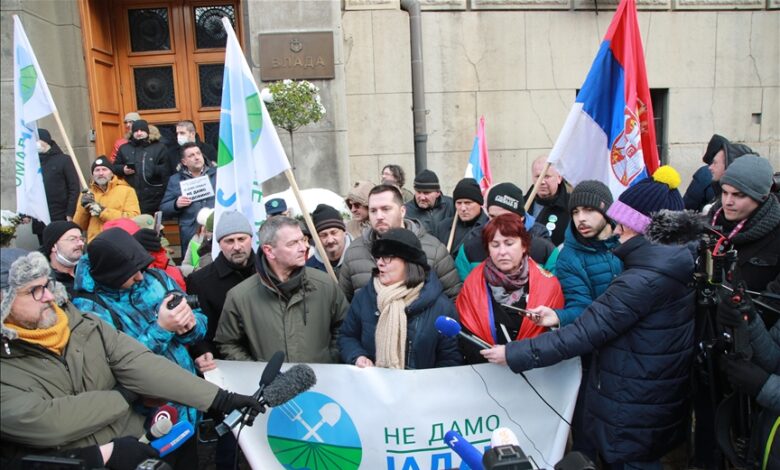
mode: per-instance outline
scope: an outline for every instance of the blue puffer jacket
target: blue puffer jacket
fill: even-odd
[[[431,270],[418,298],[406,308],[407,324],[406,369],[421,369],[461,365],[463,361],[455,338],[447,338],[439,334],[434,325],[437,316],[444,315],[457,319],[457,313],[451,300],[444,294],[442,286],[435,272]],[[377,295],[372,279],[368,284],[356,294],[341,328],[338,340],[339,348],[342,359],[345,363],[354,364],[358,356],[366,356],[375,362],[375,333],[379,316],[376,303]]]
[[[196,325],[191,331],[181,336],[163,329],[157,322],[157,312],[162,301],[170,291],[182,292],[176,282],[162,271],[150,267],[143,275],[143,281],[134,285],[131,289],[117,290],[97,284],[90,272],[90,264],[88,255],[84,255],[77,266],[75,274],[73,304],[82,311],[93,313],[104,321],[137,340],[156,354],[167,358],[195,375],[196,371],[194,364],[187,351],[186,345],[195,343],[204,337],[207,325],[207,319],[200,309],[195,309]],[[196,409],[170,403],[178,409],[179,419],[186,419],[194,425],[198,423],[199,413]],[[156,276],[149,271],[155,271],[166,284],[161,284]],[[116,325],[115,318],[123,324]],[[95,296],[99,297],[100,301],[95,301]],[[114,315],[106,309],[110,308]]]
[[[506,348],[508,365],[515,372],[551,365],[567,358],[594,352],[586,396],[585,420],[587,432],[596,448],[608,463],[635,461],[650,461],[659,458],[685,440],[688,420],[689,375],[694,354],[694,324],[695,294],[692,284],[694,264],[693,252],[687,246],[654,244],[642,236],[636,236],[614,250],[615,255],[623,260],[625,270],[572,324],[529,340],[512,342]]]
[[[563,309],[556,309],[556,313],[562,326],[572,323],[592,302],[606,290],[609,285],[622,271],[622,261],[611,252],[618,244],[616,236],[605,240],[589,240],[589,244],[583,244],[575,234],[571,223],[566,232],[564,246],[559,255],[556,265],[556,275],[561,285],[565,299],[565,305]]]

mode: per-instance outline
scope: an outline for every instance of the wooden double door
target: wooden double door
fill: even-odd
[[[226,0],[198,1],[80,0],[82,26],[90,102],[98,154],[108,154],[115,140],[124,134],[123,118],[127,112],[136,111],[145,119],[159,128],[165,139],[175,143],[175,124],[182,119],[193,120],[202,139],[216,146],[223,77],[226,34],[222,25],[222,17],[229,18],[240,40],[240,14],[239,1]]]

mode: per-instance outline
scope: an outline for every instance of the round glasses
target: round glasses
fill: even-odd
[[[40,301],[43,297],[46,289],[47,290],[52,293],[53,285],[54,280],[50,279],[44,284],[33,286],[26,294],[30,294],[35,301]]]

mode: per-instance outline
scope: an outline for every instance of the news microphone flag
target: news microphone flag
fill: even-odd
[[[464,177],[475,179],[479,185],[483,196],[492,184],[492,175],[490,169],[488,151],[485,134],[485,124],[484,116],[481,116],[478,125],[477,133],[474,142]]]
[[[621,0],[589,72],[549,156],[548,160],[573,186],[584,180],[598,180],[607,185],[616,199],[629,186],[652,174],[659,166],[652,106],[634,0]]]
[[[17,212],[37,219],[45,224],[51,223],[37,148],[38,133],[36,121],[55,112],[56,108],[40,67],[18,16],[13,15],[14,27],[13,71],[14,115],[14,141]]]
[[[290,168],[289,163],[274,126],[262,100],[253,77],[228,18],[223,18],[222,22],[227,35],[219,132],[215,203],[214,226],[218,226],[221,215],[226,212],[236,210],[242,213],[256,230],[266,217],[262,195],[262,183]],[[216,258],[219,252],[219,244],[213,244],[212,255]]]

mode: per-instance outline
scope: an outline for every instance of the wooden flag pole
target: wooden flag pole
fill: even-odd
[[[328,273],[337,284],[339,279],[337,278],[325,251],[309,213],[309,212],[300,193],[296,180],[291,170],[287,169],[284,173],[292,189],[301,210],[305,222],[310,232],[315,243],[316,248],[321,256],[324,265]]]
[[[537,193],[537,189],[542,180],[546,175],[551,165],[551,162],[546,162],[545,166],[537,179],[528,198],[525,202],[524,211],[528,212]]]
[[[457,210],[453,216],[453,220],[451,228],[449,235],[448,242],[446,246],[448,252],[450,252],[454,239],[454,235],[458,218]]]
[[[66,148],[75,168],[80,181],[81,187],[82,192],[89,190],[85,179],[77,160],[74,152],[59,115],[58,110],[54,109],[53,115],[57,125],[60,132],[63,137]]]

